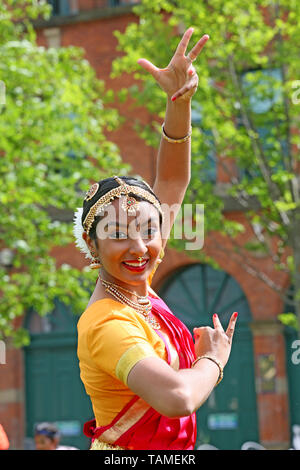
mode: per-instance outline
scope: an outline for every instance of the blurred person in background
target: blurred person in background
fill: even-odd
[[[35,442],[36,450],[78,450],[76,447],[59,445],[60,437],[59,430],[54,424],[45,422],[44,423],[40,423],[36,425],[34,433],[34,438]]]

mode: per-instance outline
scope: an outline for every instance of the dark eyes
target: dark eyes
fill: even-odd
[[[116,231],[109,234],[109,238],[112,239],[119,239],[117,240],[126,239],[128,238],[127,232],[120,231]],[[151,227],[148,228],[142,232],[142,237],[147,239],[148,238],[152,238],[155,234],[157,232],[157,228]]]
[[[155,235],[156,231],[157,233],[157,228],[151,227],[149,227],[147,231],[147,234],[151,236]]]
[[[127,239],[127,233],[123,232],[115,232],[110,234],[109,233],[109,238],[114,239]]]

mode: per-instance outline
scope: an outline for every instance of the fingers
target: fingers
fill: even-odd
[[[229,321],[229,323],[226,332],[225,332],[228,337],[232,338],[235,328],[237,320],[238,314],[237,312],[234,312],[231,317]],[[224,332],[224,330],[217,314],[213,314],[213,324],[215,329],[218,329]],[[202,331],[208,327],[198,327],[193,329],[194,336],[195,335],[201,335]]]
[[[209,39],[209,35],[205,34],[196,44],[191,50],[188,54],[188,58],[189,57],[191,61],[194,61],[200,53],[204,46],[208,40]]]
[[[184,99],[190,99],[191,97],[195,92],[197,88],[197,85],[192,86],[190,85],[185,85],[185,86],[176,92],[171,98],[171,99],[173,102],[179,98],[181,97]]]
[[[183,87],[178,90],[172,95],[171,100],[174,101],[180,97],[182,97],[188,99],[194,94],[197,88],[198,84],[198,78],[194,71],[194,69],[190,69],[192,70],[188,72],[188,75],[192,77],[191,78]]]
[[[175,54],[177,54],[184,55],[185,53],[191,37],[193,33],[194,29],[193,28],[189,28],[184,34],[182,38],[177,47]]]
[[[214,328],[220,330],[220,331],[224,331],[221,323],[217,314],[214,314],[213,317],[213,322]]]
[[[146,59],[142,58],[138,60],[138,64],[142,67],[148,72],[156,79],[158,78],[158,76],[160,69],[156,67],[156,66]]]
[[[181,55],[185,55],[189,42],[194,30],[193,28],[189,28],[184,34],[182,38],[177,47],[175,54]],[[191,50],[187,56],[191,59],[191,61],[195,60],[203,48],[205,44],[208,40],[210,35],[204,34],[196,44]]]
[[[231,341],[234,333],[235,328],[238,315],[238,313],[236,312],[234,312],[231,317],[226,331],[226,335],[227,335],[230,341]]]
[[[194,30],[193,28],[189,28],[184,34],[181,40],[178,45],[174,55],[186,56],[185,55],[189,42]],[[160,71],[166,69],[160,69],[153,64],[149,60],[142,58],[138,59],[138,64],[142,67],[148,72],[157,80],[159,75]],[[190,61],[190,63],[195,60],[201,51],[205,44],[209,38],[207,34],[201,38],[191,50],[187,56]],[[195,73],[195,69],[191,66],[189,66],[188,73],[191,77]]]

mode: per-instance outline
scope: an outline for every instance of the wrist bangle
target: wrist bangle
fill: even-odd
[[[165,123],[163,123],[162,128],[162,137],[170,143],[183,143],[185,142],[191,137],[192,133],[192,127],[191,127],[189,132],[185,137],[178,139],[171,138],[165,133],[164,126]]]
[[[199,357],[193,362],[191,367],[194,367],[195,364],[202,359],[208,359],[215,363],[218,366],[219,370],[219,376],[215,386],[216,386],[220,383],[223,378],[223,368],[220,362],[214,358],[210,357],[212,356],[207,356],[205,355]]]

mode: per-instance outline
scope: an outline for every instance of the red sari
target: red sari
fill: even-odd
[[[103,449],[116,448],[138,450],[193,450],[196,439],[196,417],[195,413],[189,416],[178,418],[170,418],[163,416],[151,407],[147,408],[137,421],[134,420],[135,413],[138,413],[142,406],[142,401],[138,396],[134,396],[132,400],[123,408],[109,425],[96,427],[96,421],[92,420],[84,424],[84,434],[92,439],[92,442],[97,441],[108,444],[108,447],[98,447]],[[152,312],[156,315],[167,330],[170,341],[176,349],[179,359],[179,369],[185,369],[190,368],[195,358],[194,343],[190,333],[183,323],[173,315],[165,303],[159,298],[150,297],[152,304]],[[123,428],[122,423],[126,421],[128,423],[133,417],[133,425],[129,427]],[[165,343],[168,354],[168,364],[170,364],[170,352],[166,342]],[[156,330],[157,334],[165,341],[159,330]]]

